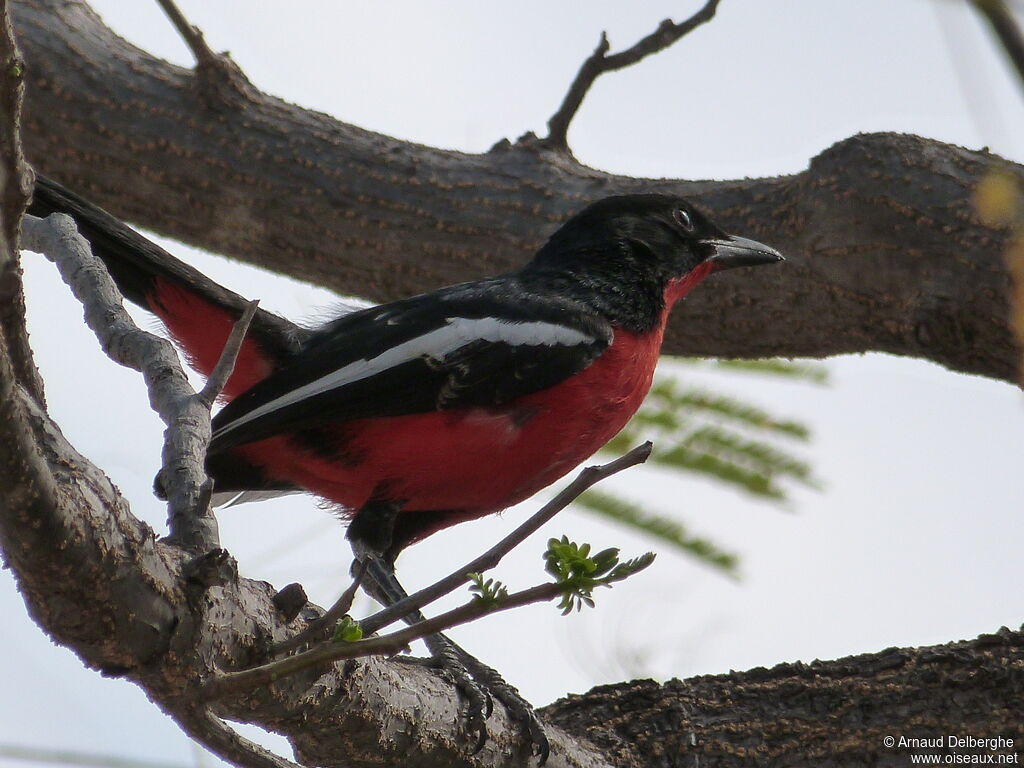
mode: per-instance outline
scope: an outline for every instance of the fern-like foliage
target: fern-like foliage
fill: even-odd
[[[737,576],[738,559],[735,554],[723,550],[710,540],[689,534],[682,523],[666,515],[653,512],[621,497],[592,488],[580,496],[574,503],[588,511],[646,533],[681,550],[707,564],[732,576]]]
[[[648,463],[684,473],[697,473],[768,502],[783,503],[789,501],[789,491],[795,484],[819,490],[821,486],[808,462],[793,450],[810,441],[810,429],[799,421],[778,416],[727,394],[684,385],[674,376],[660,376],[644,404],[625,429],[602,449],[603,453],[621,454],[643,440],[653,440],[655,449]],[[592,489],[575,501],[577,506],[653,536],[726,574],[737,574],[737,557],[707,539],[689,534],[682,522],[664,513],[651,512],[621,497]],[[753,361],[679,361],[695,368],[714,369],[740,374],[779,377],[794,381],[821,385],[827,382],[827,369],[821,364],[772,359]]]

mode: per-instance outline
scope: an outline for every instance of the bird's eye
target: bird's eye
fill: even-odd
[[[693,233],[695,228],[691,214],[685,209],[680,208],[673,211],[673,217],[677,224],[679,224],[682,229],[688,233]]]

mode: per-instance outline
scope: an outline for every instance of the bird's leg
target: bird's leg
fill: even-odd
[[[365,568],[362,587],[372,597],[386,607],[408,596],[395,575],[392,551],[392,533],[399,506],[391,502],[372,501],[362,507],[351,523],[347,534],[356,560]],[[432,656],[432,663],[448,675],[467,702],[467,729],[476,735],[475,752],[482,748],[487,738],[486,719],[491,714],[492,704],[489,694],[476,681],[461,659],[464,652],[445,636],[440,633],[423,638]],[[425,617],[418,609],[402,618],[410,625],[424,621]]]
[[[543,728],[530,704],[492,668],[484,664],[440,632],[423,638],[432,656],[430,663],[448,674],[467,702],[467,727],[477,734],[476,752],[482,747],[487,737],[485,721],[492,711],[492,695],[504,705],[511,718],[520,724],[527,733],[542,766],[549,754],[549,744]],[[360,510],[349,529],[348,536],[357,560],[364,564],[365,572],[362,587],[376,600],[387,607],[409,596],[395,575],[394,562],[397,551],[392,545],[391,534],[399,509],[396,505],[383,502],[371,502]],[[424,621],[425,617],[416,609],[402,618],[411,625]]]

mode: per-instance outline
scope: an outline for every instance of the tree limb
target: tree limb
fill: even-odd
[[[169,341],[139,329],[123,307],[121,294],[103,265],[92,253],[88,243],[78,232],[73,219],[62,214],[55,214],[43,220],[27,215],[24,220],[23,235],[26,248],[43,253],[58,266],[62,277],[83,304],[86,322],[96,335],[104,351],[113,361],[143,373],[153,408],[168,427],[165,436],[161,474],[163,490],[169,500],[169,525],[172,539],[195,552],[204,553],[219,547],[217,525],[210,508],[210,481],[205,472],[204,461],[210,438],[210,403],[195,395],[182,368],[176,351]]]
[[[912,765],[911,753],[967,758],[960,763],[985,762],[985,755],[1019,755],[1024,744],[1024,632],[1005,629],[970,641],[913,649],[892,649],[830,661],[788,664],[658,684],[648,680],[598,687],[585,696],[570,696],[543,710],[544,717],[578,736],[590,739],[618,766],[699,765],[703,768],[749,765],[794,768],[819,768],[823,766],[876,766],[882,768]],[[898,745],[899,736],[947,740],[951,736],[1012,740],[1009,748],[910,749]],[[887,747],[885,737],[895,737],[897,744]]]
[[[0,215],[0,332],[7,340],[14,369],[18,379],[40,403],[45,402],[42,381],[34,365],[25,327],[21,272],[17,256],[20,219],[26,208],[33,179],[25,161],[20,130],[24,87],[25,64],[15,39],[8,10],[8,0],[0,0],[0,85]]]
[[[387,138],[260,94],[233,111],[212,116],[192,88],[192,73],[154,58],[111,33],[85,4],[53,0],[16,0],[14,14],[31,74],[26,99],[27,154],[42,171],[83,192],[122,218],[189,243],[353,295],[386,301],[519,266],[568,213],[603,195],[640,191],[682,193],[709,210],[725,229],[770,243],[788,256],[786,267],[754,278],[735,273],[717,276],[673,313],[663,350],[669,354],[725,356],[819,356],[873,350],[922,357],[958,370],[1015,381],[1016,354],[1006,319],[1009,281],[1002,258],[1008,239],[1007,229],[981,224],[971,207],[972,190],[994,164],[1023,179],[1022,168],[993,156],[911,136],[884,134],[857,136],[827,149],[798,175],[724,182],[636,179],[602,173],[536,147],[507,145],[483,155],[444,151]]]

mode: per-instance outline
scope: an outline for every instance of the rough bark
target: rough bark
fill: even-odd
[[[681,192],[708,208],[727,229],[777,245],[790,258],[785,268],[752,278],[722,275],[674,315],[665,350],[674,354],[734,356],[817,356],[872,350],[922,357],[961,370],[1013,381],[1015,356],[1006,318],[1008,279],[1002,260],[1008,232],[985,227],[974,215],[969,197],[977,182],[995,162],[1024,177],[1021,167],[989,155],[911,136],[889,134],[861,135],[839,143],[812,160],[806,170],[793,176],[716,182],[625,178],[590,169],[535,140],[499,144],[484,156],[438,150],[374,134],[246,88],[230,99],[210,98],[209,79],[154,58],[116,36],[83,4],[52,0],[18,0],[14,16],[29,67],[25,131],[28,156],[40,170],[82,190],[122,218],[193,244],[342,291],[382,301],[519,265],[568,212],[601,195],[640,190]]]
[[[606,686],[556,702],[545,710],[545,716],[574,734],[591,739],[615,765],[712,767],[746,765],[783,766],[907,766],[912,754],[967,755],[997,752],[1013,756],[1024,752],[1024,632],[1003,629],[972,641],[912,649],[893,648],[834,661],[790,664],[658,684],[646,680]],[[1013,746],[1002,750],[960,748],[948,743],[950,736],[1013,740]],[[947,743],[941,748],[909,748],[899,744],[900,737],[934,740],[941,736]],[[887,747],[885,737],[893,737],[897,743]]]

